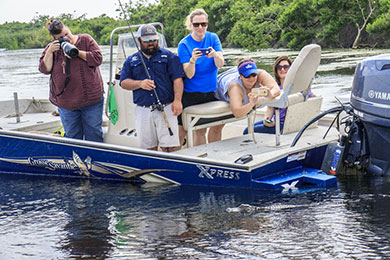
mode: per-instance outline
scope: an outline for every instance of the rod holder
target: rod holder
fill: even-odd
[[[18,96],[17,92],[15,92],[13,93],[14,97],[14,103],[15,111],[16,119],[16,123],[20,123],[20,113],[19,109]]]

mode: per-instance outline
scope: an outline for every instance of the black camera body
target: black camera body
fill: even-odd
[[[62,37],[58,39],[58,40],[62,49],[64,53],[72,58],[77,57],[79,53],[79,51],[77,47],[70,43],[68,38],[64,37]]]

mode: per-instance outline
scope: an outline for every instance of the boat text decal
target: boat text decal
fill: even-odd
[[[239,173],[237,172],[212,168],[208,166],[197,165],[197,166],[200,170],[199,177],[202,178],[206,178],[210,179],[219,178],[226,179],[239,180],[240,178]]]
[[[306,155],[306,151],[302,152],[301,152],[290,155],[287,158],[287,162],[296,161],[305,159]]]
[[[70,173],[89,177],[91,176],[96,176],[103,177],[103,175],[116,175],[126,179],[140,177],[146,174],[167,171],[173,171],[169,169],[139,169],[124,165],[105,162],[92,161],[91,157],[89,156],[83,161],[78,154],[74,150],[71,157],[60,156],[56,157],[43,157],[33,156],[21,158],[0,158],[0,161],[4,161],[10,163],[29,166],[48,170],[53,172],[64,171]]]

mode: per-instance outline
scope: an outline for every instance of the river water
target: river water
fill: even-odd
[[[338,187],[324,190],[314,190],[303,193],[277,193],[227,189],[148,185],[136,186],[128,183],[51,177],[17,176],[2,174],[0,180],[0,260],[41,259],[390,259],[390,180],[384,177],[370,178],[352,175],[338,178]],[[47,98],[49,78],[37,71],[39,57],[42,50],[20,50],[16,51],[0,51],[0,100],[13,99],[13,92],[18,92],[20,98]],[[352,83],[352,75],[357,62],[369,56],[387,52],[386,50],[378,51],[324,50],[319,71],[313,83],[313,92],[325,97],[324,108],[332,107],[335,103],[334,96],[347,95]],[[269,50],[247,54],[239,50],[226,50],[227,66],[233,66],[235,58],[242,56],[253,56],[260,66],[269,71],[274,58],[282,53],[294,56],[297,52],[286,50]],[[104,80],[108,82],[109,48],[103,45],[104,63],[101,68]],[[245,209],[237,208],[243,204],[249,205]]]

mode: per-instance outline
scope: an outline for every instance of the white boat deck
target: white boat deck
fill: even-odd
[[[276,147],[275,134],[255,134],[256,144],[253,140],[252,135],[236,135],[236,137],[225,139],[219,142],[212,143],[184,149],[174,152],[174,153],[183,155],[206,158],[214,161],[218,161],[226,163],[233,163],[239,158],[244,155],[249,154],[253,155],[253,160],[245,165],[263,165],[282,158],[287,154],[292,154],[307,150],[308,148],[321,146],[330,142],[336,141],[338,138],[338,131],[333,127],[324,140],[323,137],[327,130],[327,127],[319,126],[319,127],[306,130],[297,143],[296,146],[291,148],[290,146],[297,133],[293,133],[285,135],[281,135],[280,140],[280,145]]]
[[[57,129],[61,126],[60,117],[58,116],[53,116],[52,112],[56,110],[56,107],[51,104],[48,100],[27,99],[23,99],[18,101],[19,114],[19,122],[16,116],[15,101],[1,101],[0,106],[0,126],[3,130],[24,131],[36,131],[51,132]]]

